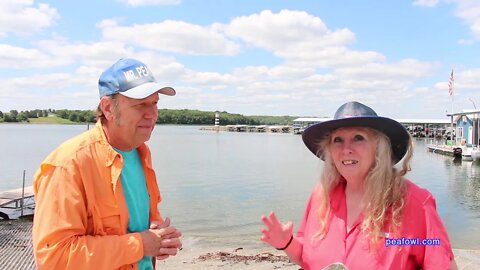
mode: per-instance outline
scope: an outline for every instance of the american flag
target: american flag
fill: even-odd
[[[448,83],[450,97],[451,96],[453,95],[453,91],[454,75],[453,70],[452,70],[450,75]]]

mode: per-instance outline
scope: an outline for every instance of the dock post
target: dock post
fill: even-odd
[[[25,182],[25,178],[26,170],[23,170],[23,176],[22,191],[21,207],[21,217],[23,217],[23,212],[24,198]]]

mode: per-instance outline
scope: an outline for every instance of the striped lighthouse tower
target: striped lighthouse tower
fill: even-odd
[[[219,121],[220,113],[219,111],[215,111],[215,129],[218,133],[219,129]]]

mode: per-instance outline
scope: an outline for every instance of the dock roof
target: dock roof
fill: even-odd
[[[450,124],[451,122],[452,121],[448,118],[444,118],[446,119],[393,119],[402,124]],[[333,120],[333,118],[328,118],[324,117],[320,118],[310,117],[301,117],[303,118],[298,118],[293,120],[293,122],[322,122],[326,121]]]

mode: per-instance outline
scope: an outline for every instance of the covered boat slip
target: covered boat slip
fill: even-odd
[[[450,127],[452,122],[448,119],[394,119],[405,127],[413,137],[430,137],[443,138],[451,128]],[[295,134],[301,134],[304,129],[314,124],[326,121],[332,120],[334,118],[314,118],[310,117],[308,118],[302,117],[304,118],[298,118],[293,120],[293,130]]]
[[[457,144],[461,144],[462,142],[467,145],[476,146],[480,145],[480,110],[465,110],[461,112],[446,115],[450,117],[450,125],[456,127],[455,130],[456,140]]]

